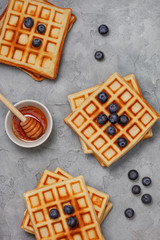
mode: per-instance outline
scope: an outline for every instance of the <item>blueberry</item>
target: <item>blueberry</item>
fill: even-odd
[[[150,177],[144,177],[142,180],[142,184],[145,186],[149,186],[151,183],[152,182]]]
[[[24,19],[24,24],[26,28],[30,28],[33,27],[34,22],[32,18],[30,17],[28,17]]]
[[[44,34],[46,30],[46,26],[42,24],[40,24],[39,26],[38,24],[37,30],[40,34]]]
[[[121,137],[117,139],[117,145],[121,148],[122,148],[126,147],[127,143],[128,143],[126,139],[123,137]]]
[[[128,173],[128,178],[131,180],[135,180],[139,177],[139,173],[135,170],[130,170]]]
[[[104,103],[108,100],[108,96],[106,92],[102,92],[98,94],[97,98],[100,103]]]
[[[131,208],[127,208],[129,209],[126,209],[124,213],[127,218],[132,218],[134,215],[134,210]]]
[[[76,217],[72,216],[73,217],[69,217],[67,220],[67,223],[69,227],[73,228],[77,227],[78,223],[78,219]]]
[[[119,106],[115,103],[113,103],[108,106],[108,111],[111,113],[117,113],[119,110]]]
[[[33,38],[32,45],[37,48],[41,46],[42,42],[40,39],[35,38],[34,40]]]
[[[109,121],[113,124],[117,123],[119,120],[119,116],[115,113],[111,114],[109,117]]]
[[[115,127],[113,126],[109,126],[106,130],[107,134],[111,136],[115,135],[116,131]]]
[[[150,204],[152,202],[152,198],[150,194],[144,194],[141,199],[144,204]]]
[[[59,215],[60,215],[58,210],[56,209],[51,209],[49,213],[50,218],[55,219],[59,217]]]
[[[67,206],[64,206],[63,211],[67,214],[69,215],[73,213],[74,211],[74,210],[73,206],[69,205],[65,205]]]
[[[119,124],[123,126],[124,126],[129,122],[129,118],[125,115],[121,115],[119,118]]]
[[[99,51],[98,50],[95,54],[95,56],[96,60],[100,61],[101,60],[105,57],[104,56],[103,52]]]
[[[102,24],[103,25],[100,25],[98,29],[99,33],[103,35],[108,33],[109,29],[106,25]]]
[[[141,190],[140,186],[138,185],[134,185],[132,188],[132,193],[136,195],[139,194],[140,194]]]
[[[108,120],[107,116],[104,114],[99,114],[97,118],[97,121],[99,125],[104,125]]]

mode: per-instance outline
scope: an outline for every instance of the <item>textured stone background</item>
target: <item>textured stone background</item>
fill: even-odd
[[[63,118],[70,113],[70,108],[66,98],[70,94],[103,82],[115,71],[119,72],[123,76],[131,73],[135,73],[145,98],[160,114],[160,27],[160,0],[111,0],[63,0],[51,1],[62,7],[71,7],[77,17],[77,21],[68,35],[64,49],[58,78],[54,81],[46,80],[40,83],[33,80],[27,75],[16,68],[0,64],[0,91],[14,103],[24,99],[35,99],[45,104],[52,114],[54,121],[54,128],[50,139],[43,145],[36,149],[29,150],[18,147],[9,140],[4,130],[4,121],[7,110],[0,102],[0,220],[0,240],[22,240],[35,239],[21,230],[20,226],[25,208],[23,193],[35,187],[44,169],[54,170],[58,165],[75,176],[82,174],[89,185],[110,194],[114,207],[112,211],[102,225],[102,229],[106,239],[119,240],[160,240],[160,163],[159,159],[160,153],[160,121],[153,127],[154,137],[141,142],[120,160],[108,169],[101,167],[93,156],[84,155],[78,138],[69,127],[64,124]],[[139,171],[141,179],[146,175],[151,176],[153,183],[151,188],[142,188],[143,193],[148,192],[153,195],[153,204],[145,207],[141,202],[140,197],[133,196],[130,191],[132,184],[127,178],[127,172],[135,167]],[[110,28],[109,36],[104,37],[99,35],[97,31],[98,26],[105,22]],[[125,218],[123,212],[128,207],[134,207],[136,214],[135,218],[130,221]],[[95,50],[102,50],[105,54],[105,61],[97,62],[94,58]],[[0,11],[2,12],[7,4],[7,0],[0,0]]]

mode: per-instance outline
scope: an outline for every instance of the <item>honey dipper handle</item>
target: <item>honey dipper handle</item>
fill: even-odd
[[[16,107],[11,104],[0,92],[0,100],[5,106],[6,104],[6,108],[7,106],[13,114],[16,115],[19,120],[21,120],[21,122],[25,122],[26,120],[26,119],[23,114],[19,111],[18,111]]]

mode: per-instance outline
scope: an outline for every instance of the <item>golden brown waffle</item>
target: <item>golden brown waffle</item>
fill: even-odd
[[[31,72],[22,68],[19,68],[22,70],[32,77],[34,79],[37,81],[40,81],[44,80],[44,77],[38,74],[34,73]],[[2,25],[3,27],[3,23],[5,19],[6,9],[5,10],[3,13],[0,17],[0,32],[1,30]],[[70,31],[70,28],[71,30],[73,24],[76,20],[76,16],[72,14],[71,16],[70,23],[68,31]],[[49,3],[47,4],[54,5],[45,0],[40,0],[38,1]]]
[[[65,9],[59,8],[53,5],[34,0],[28,1],[30,0],[10,0],[9,3],[1,33],[0,42],[0,62],[19,67],[23,68],[32,72],[39,75],[53,79],[56,77],[58,70],[59,63],[64,42],[65,37],[70,25],[71,13],[71,9]],[[26,29],[23,24],[24,18],[30,15],[34,20],[34,25],[31,30]],[[47,24],[47,29],[45,34],[40,34],[36,32],[36,28],[39,23]],[[39,49],[32,47],[32,40],[35,38],[40,38],[42,41],[42,45]]]
[[[94,92],[68,117],[66,122],[82,139],[93,152],[94,155],[97,159],[102,161],[108,167],[129,151],[132,148],[142,139],[151,128],[154,124],[159,118],[159,116],[140,95],[137,94],[126,82],[118,73],[115,73],[108,79]],[[120,109],[118,113],[120,115],[125,114],[129,117],[130,121],[127,125],[122,127],[120,124],[116,124],[117,133],[113,137],[109,137],[106,133],[106,128],[111,124],[108,122],[102,126],[99,125],[96,120],[98,115],[102,113],[109,115],[107,108],[109,104],[113,103],[114,101],[119,105]],[[101,91],[105,91],[108,93],[109,97],[108,101],[104,104],[99,104],[101,103],[97,100],[97,96]],[[128,143],[126,147],[122,148],[118,147],[117,143],[117,139],[121,137],[125,137]]]
[[[89,96],[101,86],[101,84],[98,85],[90,88],[79,92],[77,93],[72,94],[68,96],[68,101],[69,101],[72,112],[76,110],[76,108],[80,106],[85,100]],[[137,81],[134,75],[132,74],[125,77],[124,78],[127,82],[138,94],[142,96],[142,94]],[[82,147],[84,153],[87,154],[91,154],[94,152],[90,149],[89,149],[82,139],[80,137],[80,140]],[[153,135],[152,129],[150,129],[148,133],[145,135],[143,139],[146,139],[152,137]],[[67,118],[65,118],[66,123],[67,122]]]
[[[108,205],[109,195],[99,191],[93,188],[88,187],[89,192],[91,197],[92,202],[96,211],[97,215],[99,219],[100,224],[102,223],[102,219],[104,219],[104,215],[106,217],[111,209],[110,208]],[[46,170],[44,171],[40,180],[37,186],[38,189],[47,185],[54,184],[58,182],[64,181],[69,178],[69,179],[73,178],[72,176],[66,173],[66,172],[59,168],[57,168],[55,172],[59,171],[58,172],[60,173],[49,172],[51,171]],[[30,220],[29,215],[27,211],[25,211],[24,217],[23,221],[21,225],[21,229],[32,234],[34,234],[34,232],[32,224]],[[62,176],[62,173],[64,173],[68,176]],[[107,211],[107,215],[106,213]]]
[[[42,188],[27,192],[24,196],[26,204],[33,226],[36,239],[41,240],[41,239],[46,240],[75,239],[83,239],[87,240],[94,239],[100,240],[104,239],[101,230],[96,213],[93,206],[86,186],[83,177],[79,175],[79,177]],[[70,216],[75,216],[78,220],[79,224],[76,229],[69,228],[67,224],[67,219],[70,217],[63,212],[63,206],[70,204],[74,207],[74,213]],[[49,212],[53,208],[59,209],[60,217],[54,220],[49,217]]]
[[[95,209],[99,219],[100,224],[101,224],[106,216],[107,216],[111,209],[112,204],[107,202],[109,201],[109,195],[105,193],[101,192],[94,188],[88,186],[88,190],[90,197]],[[57,168],[54,172],[61,176],[67,179],[71,179],[74,177],[60,168]],[[103,212],[102,210],[103,208]]]

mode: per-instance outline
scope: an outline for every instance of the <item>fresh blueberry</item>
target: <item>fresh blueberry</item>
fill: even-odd
[[[151,183],[152,182],[150,177],[144,177],[142,180],[142,184],[145,186],[149,186]]]
[[[103,35],[108,33],[109,29],[106,25],[102,24],[103,25],[100,25],[98,29],[99,33]]]
[[[35,38],[34,40],[33,38],[32,45],[37,48],[41,46],[42,42],[40,39]]]
[[[152,198],[150,194],[144,194],[141,199],[144,204],[150,204],[152,202]]]
[[[127,143],[128,143],[126,139],[123,137],[121,137],[117,139],[117,145],[121,148],[122,148],[126,147]]]
[[[131,208],[127,208],[129,209],[126,209],[124,213],[127,218],[132,218],[134,215],[134,210]]]
[[[99,125],[104,125],[108,120],[107,116],[104,114],[99,114],[97,118],[97,121]]]
[[[134,185],[132,188],[132,193],[136,195],[139,194],[140,194],[141,190],[141,187],[138,185]]]
[[[107,134],[111,136],[115,135],[116,131],[115,127],[113,126],[109,126],[106,130]]]
[[[98,50],[95,54],[95,56],[96,60],[100,61],[101,60],[105,57],[104,56],[103,52],[99,51]]]
[[[130,170],[128,173],[128,178],[131,180],[135,180],[139,177],[139,173],[135,170]]]
[[[39,24],[37,28],[37,30],[40,34],[44,34],[46,30],[46,26],[42,24]]]
[[[119,120],[119,116],[115,113],[111,114],[109,117],[109,121],[113,124],[117,123]]]
[[[30,17],[28,17],[24,19],[24,24],[26,28],[30,28],[33,27],[34,22],[32,18]]]
[[[111,113],[117,113],[119,110],[119,106],[115,103],[113,103],[108,106],[108,111]]]
[[[78,223],[78,219],[76,217],[72,216],[73,217],[69,217],[67,221],[68,226],[72,228],[73,228],[77,227]]]
[[[104,103],[108,100],[108,96],[106,92],[102,92],[98,94],[97,98],[100,103]]]
[[[74,210],[73,206],[69,205],[66,205],[66,207],[65,205],[63,209],[64,213],[65,213],[69,215],[73,213],[74,211]]]
[[[51,209],[49,213],[50,218],[55,219],[59,217],[59,215],[60,215],[58,210],[56,209]]]
[[[119,124],[123,126],[124,126],[129,122],[129,118],[125,115],[121,115],[119,118]]]

